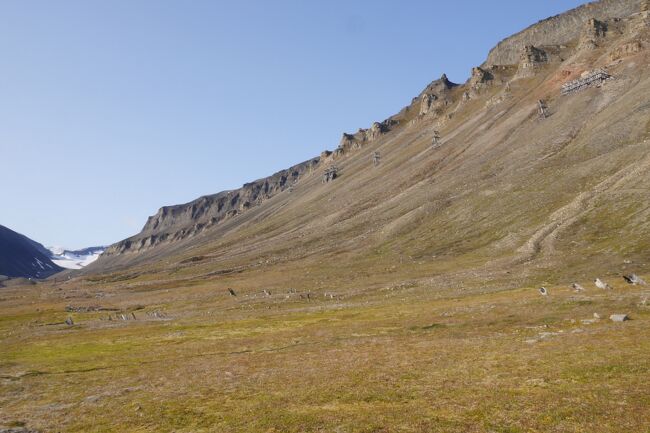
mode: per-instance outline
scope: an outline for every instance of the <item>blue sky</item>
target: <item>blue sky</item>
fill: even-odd
[[[163,0],[61,1],[6,0],[0,6],[0,223],[47,245],[60,245],[74,248],[115,242],[138,232],[148,217],[161,206],[186,202],[202,195],[236,187],[336,147],[343,131],[355,131],[400,110],[431,81],[445,72],[452,81],[465,82],[472,67],[483,63],[489,49],[500,40],[537,21],[583,3],[576,0],[504,0],[487,3],[481,0],[433,1],[167,1]]]

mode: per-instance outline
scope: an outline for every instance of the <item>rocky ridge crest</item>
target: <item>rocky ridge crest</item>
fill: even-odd
[[[537,74],[550,64],[558,64],[573,55],[597,48],[611,31],[626,26],[619,18],[641,15],[647,24],[650,0],[601,0],[542,21],[503,41],[491,50],[486,63],[472,69],[470,78],[462,85],[452,83],[445,74],[432,82],[399,113],[381,122],[374,122],[370,128],[360,129],[355,133],[343,133],[339,146],[334,151],[324,150],[320,156],[259,180],[246,184],[242,188],[203,197],[185,204],[163,207],[147,221],[141,233],[112,246],[105,251],[106,256],[146,250],[160,244],[178,241],[196,235],[225,220],[236,217],[251,208],[290,188],[304,177],[316,170],[322,171],[338,159],[374,143],[398,129],[424,121],[434,121],[442,125],[470,101],[498,85],[504,88],[485,102],[488,107],[508,98],[510,82]],[[613,59],[640,51],[644,45],[638,41],[630,41],[615,48],[610,54]]]

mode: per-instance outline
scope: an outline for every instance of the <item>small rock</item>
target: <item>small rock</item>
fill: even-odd
[[[540,287],[539,290],[540,294],[544,296],[547,296],[548,294],[548,292],[546,288],[544,287]]]
[[[65,324],[69,326],[75,325],[74,324],[73,319],[70,317],[69,317],[65,320]]]
[[[633,273],[628,275],[623,275],[624,280],[629,284],[638,285],[645,285],[646,283],[644,280],[637,275]]]
[[[584,287],[577,283],[572,283],[571,287],[577,292],[580,292],[585,290]]]
[[[555,332],[543,332],[538,334],[541,339],[545,339],[554,336],[559,335],[559,333]]]
[[[601,289],[611,290],[612,288],[610,285],[603,281],[598,278],[597,278],[594,280],[595,286]]]
[[[610,316],[610,320],[611,320],[615,322],[623,322],[629,320],[630,320],[627,314],[613,314],[611,315]]]

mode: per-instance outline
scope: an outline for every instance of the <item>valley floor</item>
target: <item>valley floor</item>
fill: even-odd
[[[116,285],[111,292],[100,284],[81,288],[71,284],[4,288],[0,295],[0,427],[22,426],[44,432],[621,432],[650,432],[650,390],[648,386],[650,343],[650,288],[612,280],[613,290],[605,292],[584,281],[585,291],[578,294],[568,287],[548,287],[549,297],[540,296],[536,287],[486,290],[435,289],[423,283],[388,285],[346,296],[275,289],[269,293],[242,290],[231,297],[223,286],[208,282],[174,289]],[[631,320],[619,323],[608,320],[611,313],[628,313]],[[80,306],[117,307],[120,311],[84,311]],[[75,325],[62,323],[70,316]]]

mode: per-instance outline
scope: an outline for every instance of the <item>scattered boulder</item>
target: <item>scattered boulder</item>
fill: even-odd
[[[232,288],[228,288],[228,293],[229,291],[230,296],[237,296],[235,292]]]
[[[629,320],[630,320],[628,315],[624,314],[613,314],[611,315],[610,316],[610,320],[616,322],[623,322]]]
[[[166,314],[163,313],[157,310],[152,311],[145,313],[150,317],[158,319],[162,319],[167,317]]]
[[[539,293],[544,296],[548,296],[548,290],[544,287],[540,287],[539,289]]]
[[[572,283],[571,285],[572,289],[573,289],[577,292],[581,292],[585,290],[584,287],[577,283]]]
[[[69,326],[75,325],[74,324],[74,322],[72,318],[70,317],[69,317],[65,320],[65,324]]]
[[[645,285],[646,283],[643,279],[636,275],[636,274],[633,273],[628,275],[623,275],[624,280],[629,284],[638,285]]]
[[[608,290],[611,290],[612,288],[610,285],[603,281],[598,278],[597,277],[594,281],[595,284],[597,288]]]

